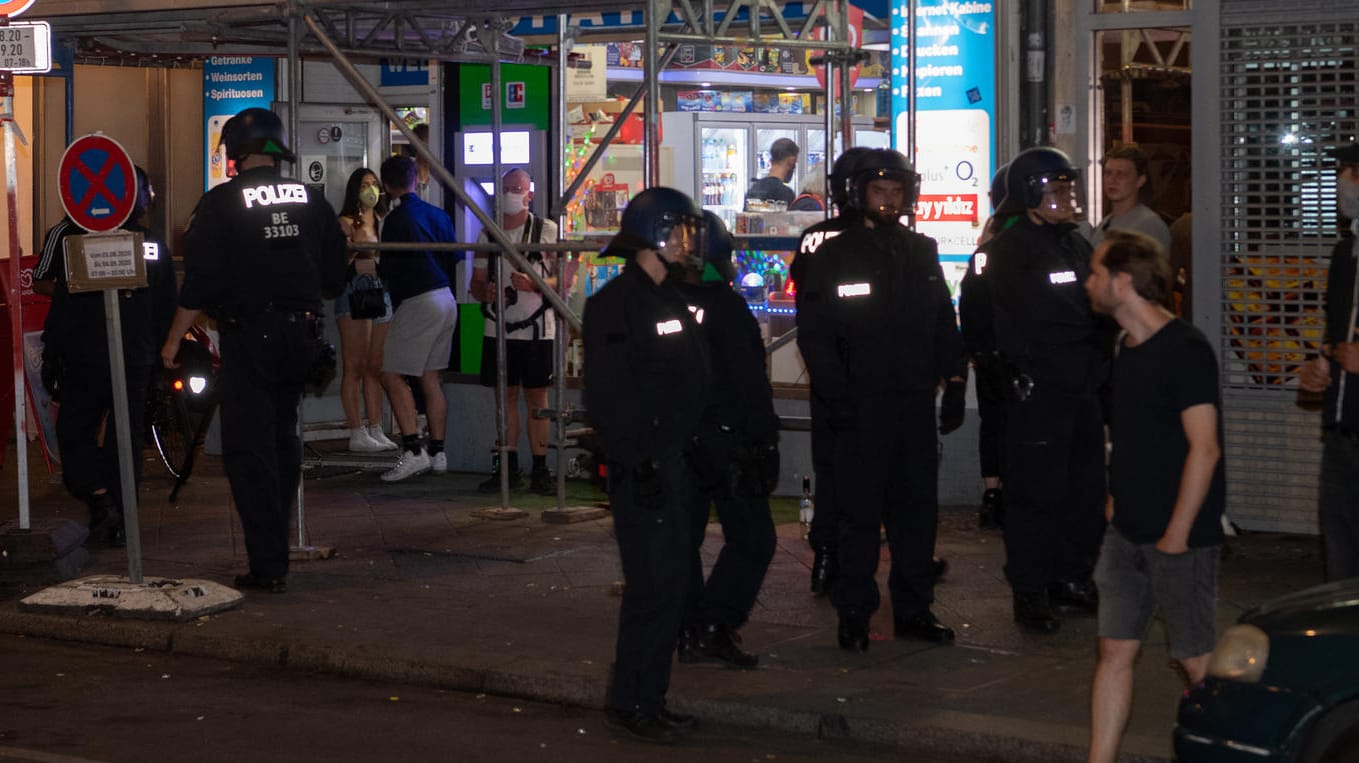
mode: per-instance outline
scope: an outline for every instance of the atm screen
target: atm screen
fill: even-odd
[[[530,133],[526,131],[504,131],[500,133],[501,149],[501,163],[509,165],[527,165],[530,161]],[[492,164],[492,132],[470,132],[464,134],[463,160],[465,165],[471,166]]]

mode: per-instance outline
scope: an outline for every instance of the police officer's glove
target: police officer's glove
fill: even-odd
[[[753,441],[741,444],[736,453],[736,459],[740,474],[737,486],[737,492],[744,497],[760,498],[769,496],[777,486],[780,467],[780,456],[777,442]]]
[[[650,509],[659,509],[663,506],[664,488],[664,480],[659,461],[652,459],[648,459],[637,464],[631,469],[635,499],[640,507]]]
[[[951,381],[947,383],[941,399],[939,415],[939,433],[948,434],[958,429],[964,422],[966,393],[966,381]]]
[[[717,450],[715,443],[696,434],[685,449],[684,457],[695,477],[696,483],[702,490],[709,491],[718,487],[728,475],[728,466]]]
[[[61,395],[60,381],[62,366],[61,361],[55,357],[44,356],[42,360],[41,375],[41,383],[53,402],[60,401]]]

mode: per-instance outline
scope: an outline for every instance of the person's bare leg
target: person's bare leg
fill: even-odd
[[[528,418],[527,427],[532,455],[538,456],[546,455],[551,422],[547,419],[534,417],[533,410],[547,408],[548,390],[544,388],[523,388],[523,394],[525,401],[525,414]]]
[[[362,385],[367,369],[368,362],[367,349],[370,321],[355,320],[346,315],[338,317],[337,321],[340,337],[342,372],[340,394],[347,427],[352,431],[359,429],[362,425],[362,417],[360,407]]]
[[[427,423],[430,439],[442,441],[445,436],[447,403],[442,386],[442,370],[429,370],[422,374],[420,380],[425,399]],[[403,423],[402,428],[406,431]]]
[[[417,421],[414,400],[410,388],[401,374],[383,371],[381,375],[382,384],[386,392],[399,428],[402,433],[413,433],[417,431],[416,423]]]
[[[1098,654],[1091,694],[1091,722],[1089,763],[1114,763],[1130,713],[1133,695],[1134,678],[1133,669],[1141,643],[1137,640],[1098,638]]]
[[[1210,653],[1188,658],[1179,659],[1179,661],[1185,672],[1191,686],[1196,685],[1204,680],[1206,673],[1206,669],[1211,655]]]
[[[516,450],[520,437],[520,413],[519,409],[520,391],[519,386],[507,386],[505,403],[506,431],[506,444],[510,450]]]
[[[363,396],[367,421],[370,426],[381,428],[382,420],[383,384],[380,377],[386,337],[389,323],[368,322],[371,326],[367,348],[367,362],[363,379]]]

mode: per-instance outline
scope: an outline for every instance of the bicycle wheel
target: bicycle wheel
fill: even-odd
[[[154,409],[150,429],[157,452],[162,462],[170,473],[177,478],[186,476],[195,444],[195,434],[186,405],[183,399],[173,394],[166,394]]]

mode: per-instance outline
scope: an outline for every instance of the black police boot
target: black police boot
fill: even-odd
[[[104,544],[109,542],[114,530],[122,530],[123,516],[112,495],[107,492],[90,495],[87,499],[87,504],[90,513],[89,528],[89,540],[95,543]]]
[[[635,710],[627,710],[608,708],[605,712],[607,726],[611,729],[624,732],[638,740],[655,744],[672,744],[681,736],[678,728],[665,720],[662,714],[651,715]]]
[[[549,472],[545,468],[540,470],[535,469],[531,472],[530,479],[530,491],[538,495],[549,496],[556,495],[556,484]]]
[[[677,655],[679,662],[686,664],[700,663],[705,661],[700,645],[700,637],[701,629],[693,626],[686,626],[681,629],[677,644]]]
[[[1051,585],[1049,589],[1049,597],[1054,604],[1093,613],[1098,610],[1098,592],[1093,580],[1063,580]]]
[[[668,725],[679,734],[688,734],[698,727],[698,720],[692,715],[670,711],[669,709],[662,709],[659,717],[662,722]]]
[[[236,575],[233,582],[236,589],[248,589],[280,594],[286,592],[286,578],[282,577],[272,578],[259,575],[253,572],[249,572],[242,574]]]
[[[947,573],[949,569],[949,564],[947,560],[935,556],[932,560],[932,574],[935,582],[940,581]]]
[[[999,488],[992,488],[984,491],[979,512],[979,524],[981,529],[998,529],[1003,528],[1004,514],[1004,498],[1003,491]]]
[[[811,572],[811,592],[816,596],[823,596],[828,594],[838,575],[838,558],[835,551],[824,546],[815,548],[815,554]]]
[[[741,640],[739,635],[731,626],[721,625],[709,625],[698,632],[698,649],[708,660],[722,663],[728,667],[742,669],[752,669],[758,665],[758,656],[742,650],[740,646]]]
[[[951,644],[955,638],[955,634],[952,629],[942,624],[928,608],[916,614],[903,618],[894,619],[895,633],[896,638],[918,638],[938,644]]]
[[[840,615],[837,634],[839,646],[842,650],[860,653],[867,653],[869,644],[869,622],[868,617],[854,612],[845,612]]]
[[[499,451],[497,450],[493,456],[493,471],[489,478],[480,483],[477,488],[478,492],[484,494],[498,493],[501,488],[500,464]],[[518,469],[517,451],[509,451],[509,489],[514,490],[519,488],[522,484],[522,475]]]
[[[1046,590],[1035,592],[1025,593],[1015,592],[1013,599],[1015,622],[1027,629],[1041,633],[1054,633],[1060,628],[1060,622],[1053,610]]]

